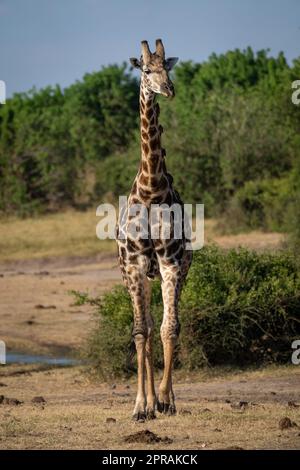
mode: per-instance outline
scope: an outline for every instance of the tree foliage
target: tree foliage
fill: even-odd
[[[289,65],[282,53],[271,58],[267,49],[254,53],[250,47],[243,51],[235,50],[219,55],[214,54],[204,63],[183,62],[175,68],[174,77],[177,98],[171,102],[161,97],[161,122],[164,126],[163,143],[167,150],[166,162],[168,169],[173,175],[175,185],[186,202],[205,203],[207,215],[219,215],[227,211],[240,200],[239,196],[252,183],[266,189],[267,182],[281,179],[288,180],[295,167],[300,157],[300,108],[291,103],[292,81],[300,78],[300,58]],[[26,214],[36,210],[55,210],[64,205],[76,205],[83,199],[88,203],[107,198],[108,193],[112,199],[129,191],[137,168],[140,151],[138,124],[138,81],[125,66],[112,65],[89,75],[62,91],[58,86],[16,95],[0,108],[0,211]],[[286,192],[284,183],[275,187]],[[279,194],[279,200],[283,202],[284,196]]]
[[[55,210],[63,205],[74,205],[81,194],[86,191],[85,176],[87,169],[106,158],[110,153],[124,151],[127,147],[133,132],[137,128],[138,88],[136,80],[123,67],[111,66],[103,69],[99,72],[85,75],[82,81],[77,83],[62,91],[59,86],[46,88],[39,91],[34,89],[27,93],[17,94],[0,108],[0,210],[7,212],[29,213],[36,209],[45,210]]]

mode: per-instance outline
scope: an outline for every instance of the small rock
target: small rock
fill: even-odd
[[[7,404],[15,406],[17,406],[23,403],[23,402],[17,399],[13,398],[6,398],[7,402]]]
[[[116,384],[112,384],[111,387],[111,389],[116,389]]]
[[[225,399],[225,403],[226,403],[230,404],[231,402],[231,400],[227,399]]]
[[[204,409],[200,411],[203,413],[210,412],[212,411],[208,408],[204,408]]]
[[[291,421],[291,419],[287,417],[283,417],[285,418],[281,418],[279,422],[279,428],[282,430],[288,429],[293,427],[297,427],[297,424],[295,422]]]
[[[179,414],[182,415],[191,415],[192,413],[190,410],[186,409],[181,409],[180,411],[179,409]]]
[[[231,408],[234,409],[239,410],[243,410],[248,406],[248,402],[244,401],[238,401],[240,402],[232,403],[231,404]]]
[[[35,308],[38,309],[56,309],[56,306],[54,305],[48,305],[39,304],[35,305]]]
[[[163,442],[167,444],[171,443],[174,441],[173,440],[166,436],[165,437],[161,437],[150,431],[146,429],[147,430],[140,431],[134,434],[128,435],[130,436],[125,437],[125,442],[134,443],[148,443],[146,444],[152,443]]]
[[[218,428],[216,428],[212,431],[217,432],[222,432],[222,430]]]
[[[246,407],[247,405],[248,407],[248,402],[246,401],[241,401],[239,402],[240,406]]]
[[[288,406],[292,408],[298,408],[300,405],[297,404],[293,401],[288,401]]]
[[[6,384],[2,382],[0,382],[0,387],[7,387],[7,384]]]
[[[72,431],[72,427],[67,426],[63,426],[62,429],[66,430],[71,432]]]
[[[0,404],[10,405],[15,406],[17,406],[23,403],[24,402],[17,400],[19,399],[4,397],[2,394],[0,397]]]
[[[46,400],[41,396],[36,396],[32,398],[31,402],[37,404],[45,404],[46,402]]]
[[[108,417],[107,419],[106,417],[106,423],[116,423],[116,419],[112,417]]]
[[[126,389],[130,389],[130,385],[126,385],[125,387]]]
[[[273,391],[271,391],[270,394],[273,395],[277,395],[277,393]]]
[[[238,446],[231,446],[224,449],[225,450],[244,450],[242,447]]]

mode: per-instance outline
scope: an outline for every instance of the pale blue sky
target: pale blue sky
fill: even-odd
[[[182,60],[191,59],[195,61],[205,60],[212,52],[220,53],[235,48],[244,48],[250,45],[254,50],[270,48],[272,54],[276,54],[282,49],[290,60],[300,55],[300,0],[0,0],[0,79],[6,81],[8,96],[17,91],[26,91],[35,85],[39,88],[48,85],[60,84],[63,88],[81,77],[85,73],[97,70],[103,65],[122,62],[130,57],[140,55],[140,41],[147,38],[152,45],[156,37],[163,38],[168,56],[178,56]]]

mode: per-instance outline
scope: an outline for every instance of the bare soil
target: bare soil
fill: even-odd
[[[0,281],[1,315],[0,338],[5,341],[8,349],[50,354],[65,354],[79,350],[90,330],[93,326],[93,308],[89,306],[76,306],[70,291],[74,290],[88,293],[92,296],[98,296],[110,288],[121,279],[116,257],[109,255],[96,257],[74,258],[60,258],[33,260],[27,260],[2,264]]]
[[[143,423],[134,423],[131,419],[136,387],[135,378],[113,384],[91,381],[84,368],[78,366],[70,368],[49,368],[38,366],[12,366],[0,368],[2,386],[0,393],[11,400],[0,405],[0,448],[5,449],[202,449],[225,449],[229,448],[258,449],[300,449],[300,368],[296,366],[270,368],[258,371],[229,373],[218,371],[186,375],[176,373],[174,379],[178,412],[176,416],[157,415],[157,419]],[[294,424],[285,428],[281,423],[287,418]],[[19,400],[16,405],[12,399]]]

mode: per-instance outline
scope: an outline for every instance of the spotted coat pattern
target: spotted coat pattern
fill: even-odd
[[[133,335],[137,350],[138,372],[138,390],[133,419],[155,418],[155,409],[171,414],[176,412],[172,384],[172,366],[174,349],[179,333],[178,304],[181,290],[192,260],[192,252],[186,250],[187,236],[183,221],[183,204],[178,193],[173,186],[173,178],[167,171],[165,160],[166,152],[161,144],[163,128],[159,123],[159,106],[155,99],[156,93],[152,90],[158,85],[153,85],[147,73],[142,72],[140,88],[140,120],[141,142],[141,159],[139,168],[131,189],[126,210],[120,215],[117,231],[117,239],[120,265],[123,279],[131,297],[134,312]],[[150,307],[151,295],[151,282],[157,276],[161,282],[164,310],[161,332],[161,338],[163,343],[165,367],[163,379],[160,386],[158,400],[155,393],[153,374],[152,345],[153,339],[153,320]],[[176,239],[174,233],[174,217],[172,211],[169,225],[170,237],[166,240],[159,231],[159,236],[152,238],[152,231],[158,229],[161,218],[153,222],[150,217],[150,208],[152,204],[165,204],[169,208],[176,204],[182,208],[182,238]],[[164,50],[161,41],[157,40],[156,54],[147,54],[148,44],[144,42],[144,53],[141,59],[141,67],[151,67],[152,75],[156,74],[156,78],[163,76],[162,85],[166,91],[174,94],[173,85],[165,68]],[[131,213],[131,208],[138,204],[142,205],[149,219],[147,227],[148,236],[144,238],[131,232],[140,222],[141,213]],[[147,398],[145,391],[145,368],[147,375]]]

